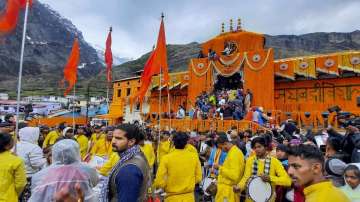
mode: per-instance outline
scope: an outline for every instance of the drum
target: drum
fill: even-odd
[[[263,181],[260,177],[256,176],[251,178],[250,178],[247,184],[247,194],[250,198],[252,200],[256,202],[269,202],[273,194],[273,189],[270,183],[266,182]]]
[[[210,195],[214,195],[214,192],[216,196],[216,179],[209,177],[205,177],[202,184],[202,189],[204,192],[204,194],[209,196]]]
[[[89,166],[94,168],[99,167],[101,167],[106,161],[106,159],[99,156],[94,155],[91,159],[88,164]]]

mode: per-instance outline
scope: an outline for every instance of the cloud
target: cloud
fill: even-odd
[[[86,40],[92,44],[104,46],[106,36],[109,26],[113,26],[113,50],[118,56],[136,58],[149,51],[156,42],[161,12],[165,13],[165,23],[167,43],[174,44],[182,44],[194,41],[203,42],[218,34],[221,29],[221,23],[225,22],[228,31],[229,18],[233,18],[235,24],[238,17],[242,18],[243,25],[246,30],[274,35],[281,34],[302,34],[312,32],[347,32],[359,29],[360,25],[360,1],[354,0],[328,0],[324,1],[304,0],[231,0],[224,1],[212,0],[150,0],[74,0],[63,0],[59,1],[49,0],[40,0],[41,2],[49,4],[53,9],[58,11],[63,16],[71,20],[83,33]]]

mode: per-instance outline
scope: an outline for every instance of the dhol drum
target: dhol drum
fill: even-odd
[[[99,167],[101,167],[106,161],[106,159],[99,156],[94,155],[88,163],[89,166],[94,168]]]
[[[269,202],[272,197],[273,193],[273,189],[270,183],[266,182],[263,181],[259,176],[255,176],[250,178],[247,184],[247,194],[250,198],[252,200],[255,202]]]
[[[210,196],[216,195],[216,190],[217,192],[216,187],[217,189],[216,184],[216,179],[210,177],[206,177],[203,179],[202,186],[202,190],[203,190],[205,195],[209,196],[212,195]]]

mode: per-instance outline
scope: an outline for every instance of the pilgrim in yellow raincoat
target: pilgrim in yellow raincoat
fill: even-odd
[[[228,152],[225,160],[222,166],[219,167],[219,172],[217,184],[217,193],[215,199],[216,202],[221,202],[225,201],[232,202],[240,202],[239,194],[233,191],[233,187],[239,183],[244,171],[245,163],[243,154],[234,144]]]
[[[167,194],[164,202],[190,202],[195,201],[194,192],[195,185],[201,181],[202,177],[201,165],[197,154],[188,151],[184,149],[176,149],[163,157],[158,169],[154,185],[157,188],[162,188]]]

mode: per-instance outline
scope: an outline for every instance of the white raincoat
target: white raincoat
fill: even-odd
[[[75,194],[75,185],[79,183],[84,193],[85,201],[94,202],[99,200],[96,195],[91,189],[97,185],[99,179],[95,169],[91,168],[80,161],[80,155],[79,146],[76,141],[69,139],[65,139],[56,143],[52,148],[52,164],[48,167],[35,174],[32,179],[31,190],[32,194],[29,202],[49,201],[53,201],[55,194],[65,187],[68,187],[71,192],[70,194]]]
[[[46,159],[44,158],[42,149],[38,146],[38,140],[40,131],[38,127],[26,127],[19,130],[19,136],[20,140],[17,144],[17,149],[16,151],[17,155],[23,159],[25,164],[26,171],[27,177],[32,177],[32,175],[39,171],[43,168],[46,163]]]

